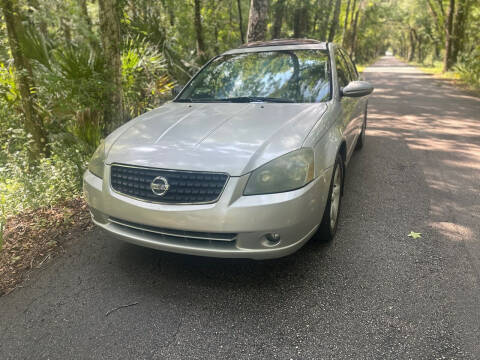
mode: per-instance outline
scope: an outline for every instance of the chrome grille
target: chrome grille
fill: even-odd
[[[219,173],[211,173],[190,171],[168,170],[128,166],[114,163],[111,167],[111,185],[114,190],[120,193],[143,200],[154,202],[177,204],[182,204],[208,203],[217,201],[225,186],[228,179],[228,175]],[[157,195],[152,192],[151,185],[152,181],[159,176],[163,177],[168,180],[169,187],[168,191],[162,196]]]
[[[129,229],[157,235],[166,240],[183,241],[197,241],[202,242],[231,243],[236,240],[237,234],[235,233],[221,233],[199,232],[179,230],[162,228],[147,225],[139,224],[116,218],[110,216],[109,220],[113,223]]]

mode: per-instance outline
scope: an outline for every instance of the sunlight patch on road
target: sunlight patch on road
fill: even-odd
[[[372,66],[365,69],[364,69],[363,73],[416,73],[421,73],[421,71],[416,68],[409,66],[396,66],[392,67],[380,66]]]
[[[449,222],[433,222],[428,225],[430,226],[447,237],[449,239],[453,241],[460,242],[460,241],[469,240],[473,239],[473,235],[472,231],[468,228],[462,225]]]

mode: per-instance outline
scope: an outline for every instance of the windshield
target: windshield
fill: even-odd
[[[328,55],[326,51],[318,50],[297,50],[295,51],[281,51],[255,52],[225,55],[214,59],[191,81],[176,101],[185,102],[251,102],[258,101],[308,103],[325,101],[330,99],[330,83]]]

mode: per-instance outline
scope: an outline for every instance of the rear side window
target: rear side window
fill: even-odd
[[[341,88],[347,86],[350,81],[350,75],[348,67],[346,64],[344,59],[340,52],[337,49],[336,53],[335,58],[337,72],[337,76],[340,89]]]
[[[358,73],[354,64],[350,57],[344,50],[340,50],[340,51],[344,58],[345,62],[347,65],[349,70],[350,76],[350,80],[353,81],[358,80]]]

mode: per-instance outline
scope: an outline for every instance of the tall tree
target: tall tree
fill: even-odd
[[[348,0],[345,14],[343,30],[342,35],[342,44],[344,47],[346,43],[347,31],[348,17],[349,19],[350,4],[351,0]]]
[[[354,16],[352,18],[353,23],[351,27],[351,37],[350,56],[353,58],[356,50],[357,35],[358,21],[361,8],[362,10],[363,1],[361,1],[358,8],[355,12]],[[355,7],[355,3],[354,1],[354,6],[352,9],[352,11]]]
[[[35,96],[33,90],[35,87],[33,73],[31,64],[25,54],[21,44],[21,36],[25,33],[20,16],[20,11],[17,0],[1,0],[0,4],[4,15],[7,31],[9,46],[14,60],[16,81],[19,88],[23,112],[25,119],[24,127],[26,132],[32,136],[33,141],[29,152],[31,160],[38,160],[42,155],[49,156],[46,133],[43,122],[36,110],[35,105]]]
[[[310,14],[309,9],[309,0],[300,0],[302,1],[297,1],[297,5],[294,11],[294,25],[293,23],[294,38],[301,38],[305,37],[309,27]]]
[[[414,28],[410,28],[409,34],[410,44],[410,48],[408,57],[408,61],[413,61],[415,56],[415,53],[417,42],[418,39],[416,30]]]
[[[104,111],[105,130],[107,134],[122,125],[125,120],[125,115],[123,105],[122,74],[121,47],[120,18],[119,17],[120,7],[119,0],[99,0],[99,17],[101,38],[106,64],[106,71],[110,85],[106,95],[106,105]]]
[[[237,4],[239,20],[239,27],[241,40],[242,44],[245,42],[245,38],[243,24],[243,20],[241,4],[241,0],[237,0]]]
[[[196,38],[196,42],[197,54],[202,64],[206,61],[205,44],[203,35],[203,31],[201,15],[201,0],[194,0],[194,10],[195,14],[194,18]]]
[[[78,2],[80,9],[80,14],[85,26],[87,30],[86,35],[88,39],[88,42],[91,48],[97,51],[99,47],[98,40],[94,33],[92,21],[88,12],[87,1],[88,0],[78,0]]]
[[[334,12],[332,21],[330,27],[328,38],[328,42],[332,42],[334,39],[337,28],[339,24],[339,16],[340,12],[341,0],[336,0]]]
[[[457,62],[458,55],[463,49],[465,34],[466,20],[470,3],[470,0],[458,0],[454,17],[453,32],[452,52],[451,57],[453,62]]]
[[[267,24],[267,19],[269,3],[269,0],[251,0],[249,15],[249,19],[247,33],[247,40],[248,42],[265,40],[266,36]]]
[[[447,20],[445,24],[445,50],[443,66],[443,72],[447,71],[451,68],[453,64],[452,53],[452,38],[453,19],[455,8],[455,0],[449,0],[449,6],[448,11]]]
[[[326,40],[327,38],[327,32],[329,23],[330,15],[333,4],[333,0],[329,0],[327,5],[326,8],[323,4],[323,0],[319,0],[318,5],[319,9],[321,9],[321,11],[319,15],[320,19],[319,34],[320,39],[322,40]]]
[[[89,27],[90,29],[92,26],[92,22],[88,13],[87,2],[87,0],[78,0],[78,1],[82,16],[85,22]]]
[[[443,17],[440,16],[432,0],[428,0],[428,3],[430,11],[434,19],[435,25],[435,27],[438,33],[443,37],[442,31],[443,25],[442,21]]]
[[[274,16],[272,30],[272,38],[274,39],[278,39],[281,35],[281,31],[283,23],[283,19],[285,12],[285,0],[277,0],[274,6],[273,5],[274,10],[274,12],[273,10]]]

